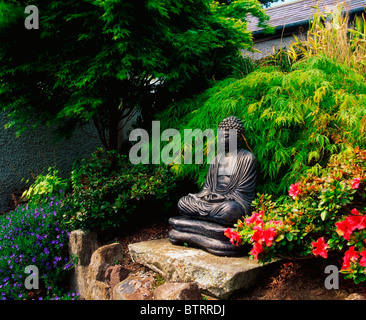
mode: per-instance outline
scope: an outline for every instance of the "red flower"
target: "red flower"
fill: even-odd
[[[256,226],[252,228],[255,230],[256,230],[252,237],[251,238],[252,241],[260,243],[262,246],[263,242],[264,242],[268,248],[272,243],[276,235],[276,232],[274,228],[263,229],[259,226]]]
[[[323,237],[320,237],[316,242],[312,242],[312,247],[316,248],[311,252],[316,256],[319,255],[324,258],[327,258],[327,253],[326,249],[329,247],[325,242]]]
[[[272,243],[276,235],[276,233],[275,229],[271,227],[270,229],[264,230],[263,234],[263,238],[265,242],[267,247],[271,246]]]
[[[263,253],[263,248],[261,243],[255,242],[251,251],[250,250],[250,254],[254,256],[254,259],[258,260],[258,256],[262,251]]]
[[[337,227],[336,231],[339,235],[344,237],[347,240],[349,240],[351,233],[352,235],[353,229],[352,227],[347,220],[346,218],[345,220],[338,222],[334,225]]]
[[[296,199],[297,195],[301,193],[301,191],[299,187],[300,183],[301,182],[299,182],[295,184],[291,184],[290,188],[289,189],[289,195],[294,199]]]
[[[364,251],[360,252],[361,257],[362,257],[359,263],[360,265],[361,266],[366,267],[366,248]]]
[[[263,210],[258,213],[254,212],[251,217],[245,219],[246,226],[247,225],[249,225],[253,223],[257,224],[259,223],[263,223],[263,220],[259,217],[263,217],[264,216],[264,212]]]
[[[362,229],[366,228],[366,216],[356,215],[354,216],[348,216],[346,219],[351,226],[353,230],[358,229],[358,230],[362,230]]]
[[[352,181],[352,189],[358,189],[359,187],[360,182],[361,178],[359,176],[358,178],[354,178]]]
[[[337,228],[336,231],[339,235],[343,236],[346,240],[349,240],[350,236],[355,229],[361,230],[365,228],[366,228],[366,216],[360,215],[360,214],[357,209],[352,209],[352,215],[346,217],[345,220],[338,222],[335,224]]]
[[[232,231],[231,228],[227,228],[224,233],[224,235],[228,237],[233,245],[235,245],[239,246],[239,244],[241,241],[241,239],[239,233],[235,231]]]
[[[358,251],[357,253],[354,249],[356,248],[353,246],[351,246],[345,253],[343,260],[343,264],[341,270],[347,269],[350,268],[350,262],[355,262],[358,258],[359,256]]]

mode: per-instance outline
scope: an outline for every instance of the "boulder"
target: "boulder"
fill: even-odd
[[[113,292],[114,287],[128,277],[129,273],[129,270],[126,269],[119,265],[116,265],[112,267],[109,279],[109,283],[112,291]]]
[[[366,295],[357,293],[353,293],[349,295],[345,300],[366,300]]]
[[[88,268],[88,272],[86,275],[85,281],[87,284],[84,294],[84,298],[87,300],[110,300],[112,297],[112,291],[109,283],[107,283],[106,275],[108,275],[107,269],[117,261],[123,258],[122,250],[123,251],[122,246],[118,243],[114,243],[100,247],[92,254]]]
[[[214,255],[200,249],[173,245],[168,239],[161,239],[129,244],[129,252],[134,262],[142,264],[165,277],[166,282],[196,282],[202,292],[220,299],[226,299],[240,289],[247,289],[253,287],[263,274],[267,274],[268,270],[275,262],[263,266],[256,261],[250,260],[248,256],[234,257],[227,257]]]
[[[70,233],[69,240],[69,251],[70,257],[77,257],[77,265],[82,266],[88,266],[93,252],[98,249],[98,245],[97,234],[93,232],[86,232],[82,230],[75,230]]]
[[[88,287],[85,293],[85,300],[111,300],[111,289],[110,285],[104,282],[93,279],[90,282]]]
[[[89,269],[93,277],[100,281],[105,281],[105,276],[107,268],[112,265],[115,265],[115,263],[123,258],[123,249],[120,243],[113,243],[112,244],[106,245],[99,248],[93,253],[90,260]]]
[[[92,232],[86,232],[82,230],[75,230],[70,233],[69,240],[69,253],[70,257],[75,258],[75,263],[74,267],[72,271],[71,280],[71,290],[79,293],[81,298],[84,298],[88,285],[86,281],[89,269],[89,265],[91,257],[93,252],[98,249],[97,234]]]
[[[116,285],[115,286],[113,292],[113,300],[151,300],[152,296],[150,289],[153,279],[152,277],[148,278],[144,278],[139,276],[129,276],[129,277]]]
[[[114,267],[115,266],[110,266],[106,269],[104,277],[107,281],[110,281],[110,276]]]
[[[190,283],[166,283],[158,287],[154,291],[153,296],[154,300],[202,300],[202,296],[198,286],[194,281]]]

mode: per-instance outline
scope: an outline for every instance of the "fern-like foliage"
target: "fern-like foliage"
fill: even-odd
[[[227,116],[234,115],[242,120],[246,129],[246,139],[249,147],[257,157],[260,167],[258,191],[276,194],[281,194],[304,173],[314,167],[325,166],[332,155],[340,153],[350,144],[366,147],[365,133],[366,129],[366,85],[363,77],[348,67],[323,56],[316,56],[294,64],[289,72],[280,71],[279,67],[263,66],[241,79],[233,78],[225,79],[194,99],[182,101],[171,105],[169,109],[159,115],[163,129],[174,128],[180,130],[182,138],[184,129],[216,129],[220,121]],[[207,174],[208,165],[184,164],[183,160],[181,164],[174,164],[171,169],[178,174],[195,179],[201,187]]]

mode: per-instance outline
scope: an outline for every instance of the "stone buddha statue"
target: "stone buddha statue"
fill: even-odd
[[[210,165],[205,184],[201,192],[194,194],[189,194],[181,198],[178,203],[178,209],[182,217],[171,218],[169,222],[173,227],[169,234],[170,242],[177,244],[186,243],[198,246],[218,255],[239,255],[242,248],[233,246],[224,235],[227,226],[231,226],[244,216],[250,215],[252,210],[251,203],[255,197],[255,192],[257,172],[257,161],[254,155],[241,147],[244,137],[244,128],[240,119],[231,116],[222,120],[218,127],[224,148],[215,158]],[[235,148],[230,148],[230,134],[236,132],[236,141]]]

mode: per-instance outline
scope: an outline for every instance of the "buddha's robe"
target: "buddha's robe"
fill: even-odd
[[[255,197],[255,192],[257,173],[257,161],[254,155],[250,152],[243,149],[238,149],[235,163],[232,167],[231,172],[225,176],[222,176],[222,166],[224,162],[222,158],[224,154],[219,154],[210,165],[204,188],[200,193],[194,194],[189,194],[179,200],[178,205],[179,212],[183,215],[193,217],[214,221],[226,225],[231,225],[244,216],[250,215],[252,209],[251,204]]]

